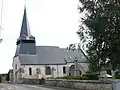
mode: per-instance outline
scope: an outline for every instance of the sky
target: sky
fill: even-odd
[[[39,46],[44,46],[42,45],[49,46],[58,46],[62,48],[66,48],[69,44],[73,43],[77,43],[79,42],[79,38],[76,32],[79,28],[79,19],[78,6],[79,0],[24,0],[3,0],[3,2],[2,25],[0,22],[0,24],[2,27],[1,38],[3,38],[2,44],[1,42],[0,45],[0,73],[7,73],[9,69],[12,69],[12,63],[13,59],[16,49],[16,41],[18,38],[20,34],[21,24],[22,24],[22,20],[24,9],[24,5],[26,5],[27,14],[30,28],[32,35],[36,37],[36,45]],[[0,0],[0,7],[1,5],[2,0]]]

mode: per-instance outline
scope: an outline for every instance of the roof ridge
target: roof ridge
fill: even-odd
[[[38,47],[54,47],[59,48],[59,46],[35,46]]]
[[[17,56],[36,56],[38,55],[28,54],[20,54]]]

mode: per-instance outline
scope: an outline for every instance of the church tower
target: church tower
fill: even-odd
[[[18,56],[20,54],[24,54],[35,55],[36,53],[36,48],[35,37],[31,35],[30,29],[27,18],[26,8],[24,8],[24,13],[22,23],[20,35],[18,39],[17,40],[16,45],[17,43],[17,47],[16,51],[15,56]]]

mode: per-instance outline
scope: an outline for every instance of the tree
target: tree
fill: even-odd
[[[67,48],[68,50],[72,50],[72,51],[76,50],[76,45],[74,44],[70,44]]]
[[[78,34],[81,38],[81,40],[85,40],[84,41],[89,39],[88,36],[91,38],[88,43],[87,45],[88,49],[87,51],[89,59],[90,64],[89,66],[92,71],[99,71],[101,67],[106,65],[108,61],[111,63],[113,71],[120,67],[120,0],[79,0],[82,5],[79,6],[80,13],[85,15],[83,16],[85,17],[81,17],[81,22],[80,29],[78,32]],[[87,33],[87,38],[86,36]]]

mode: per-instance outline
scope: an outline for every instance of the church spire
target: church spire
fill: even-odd
[[[20,38],[25,38],[23,39],[27,38],[30,38],[31,36],[29,24],[27,19],[26,6],[24,9],[24,13],[22,23],[20,35]]]
[[[26,8],[24,8],[24,11],[22,23],[20,35],[18,39],[17,40],[16,45],[17,43],[17,47],[16,51],[15,56],[18,56],[20,54],[26,54],[35,55],[36,53],[36,46],[35,37],[31,35],[29,26],[27,18]]]

